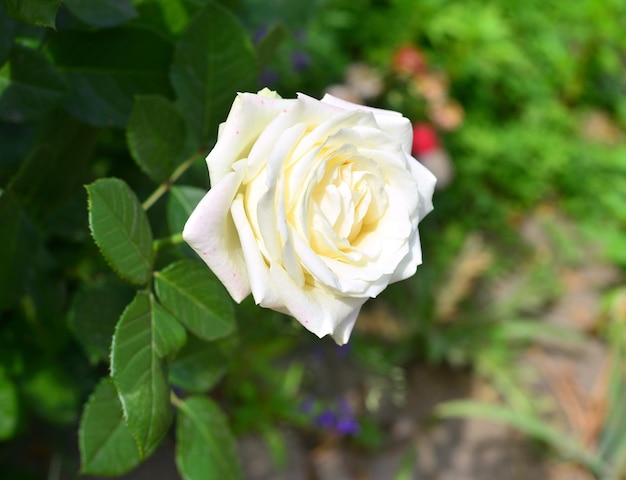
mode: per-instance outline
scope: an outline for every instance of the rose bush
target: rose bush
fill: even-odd
[[[347,342],[360,308],[368,298],[377,296],[387,285],[413,275],[422,260],[418,223],[431,209],[435,177],[411,156],[412,130],[409,120],[395,112],[364,107],[327,95],[320,101],[301,94],[295,99],[283,99],[266,89],[257,94],[243,93],[236,97],[227,120],[220,126],[217,143],[207,158],[211,188],[190,216],[183,231],[183,237],[223,283],[235,301],[240,302],[252,292],[256,304],[291,315],[319,337],[329,334],[340,344]]]

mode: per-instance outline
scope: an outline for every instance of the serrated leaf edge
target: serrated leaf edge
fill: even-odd
[[[152,445],[147,450],[143,448],[143,442],[130,424],[128,418],[128,408],[120,392],[114,372],[114,353],[122,318],[135,300],[141,295],[150,296],[147,292],[139,292],[123,311],[116,325],[111,343],[110,364],[111,377],[117,391],[122,406],[123,416],[128,427],[139,448],[140,456],[142,460],[146,459],[156,448],[165,436],[170,428],[165,429],[161,438]],[[148,298],[151,321],[151,336],[149,348],[152,352],[150,370],[154,379],[155,365],[162,363],[159,357],[156,353],[156,347],[154,344],[154,338],[152,314],[152,307]],[[154,418],[155,402],[153,401],[150,406],[151,410],[150,418]],[[154,422],[150,422],[150,428],[146,434],[148,439]],[[164,380],[168,385],[168,376],[164,373]],[[154,391],[154,382],[150,382],[151,391]],[[172,419],[170,414],[169,424],[171,425]],[[153,400],[155,395],[150,395]]]
[[[166,102],[176,111],[178,118],[182,123],[184,134],[186,134],[186,124],[184,118],[181,113],[178,105],[163,96],[154,94],[147,94],[145,95],[135,95],[133,102],[133,106],[130,113],[128,127],[125,132],[126,142],[129,151],[135,163],[146,176],[156,183],[167,181],[167,178],[162,180],[154,177],[147,167],[140,159],[134,147],[134,143],[131,139],[131,121],[134,111],[138,99],[143,99],[151,97],[157,97]],[[184,137],[183,139],[180,151],[178,155],[179,159],[184,149]],[[176,167],[168,174],[170,175],[174,172]]]
[[[117,389],[111,377],[104,377],[98,383],[90,395],[85,403],[79,424],[79,429],[78,433],[79,437],[79,446],[82,447],[83,439],[85,434],[84,432],[83,419],[87,411],[91,406],[95,400],[96,394],[102,383],[107,381],[111,383],[114,388]],[[80,474],[87,474],[110,475],[119,475],[119,473],[111,470],[107,471],[91,472],[85,469],[84,457],[82,448],[79,448],[80,458]],[[141,451],[136,439],[129,427],[131,434],[135,442],[139,453]],[[104,448],[105,442],[98,450],[99,452]],[[98,455],[94,455],[89,463],[92,463],[93,459]],[[120,427],[118,425],[112,432],[116,431]],[[132,467],[133,468],[139,464],[139,462]]]
[[[138,203],[139,201],[132,189],[122,180],[115,177],[106,177],[95,181],[88,185],[84,185],[87,191],[89,222],[89,227],[91,236],[103,257],[104,257],[109,267],[123,279],[136,286],[142,286],[149,282],[150,282],[154,259],[154,253],[152,249],[149,260],[147,258],[149,267],[146,281],[140,283],[135,281],[119,270],[102,248],[95,235],[93,229],[91,216],[92,214],[92,195],[89,189],[90,186],[92,186],[101,181],[110,179],[120,182],[124,185],[134,194]],[[149,230],[150,228],[149,221],[148,223]],[[152,236],[152,233],[150,229],[150,235]],[[143,254],[139,256],[143,258]]]
[[[184,415],[190,420],[200,433],[200,436],[208,443],[212,444],[218,452],[224,445],[217,445],[213,437],[207,429],[203,422],[195,415],[192,409],[188,406],[188,402],[194,399],[198,399],[210,406],[211,408],[216,410],[220,417],[220,421],[223,421],[226,426],[228,426],[227,418],[221,410],[213,401],[206,397],[196,396],[187,398],[178,405],[179,414]],[[178,422],[177,423],[176,462],[176,464],[182,476],[186,479],[191,479],[186,470],[178,459],[180,452],[180,443],[178,440],[178,428],[182,428]],[[237,472],[238,478],[242,478],[241,464],[237,461]],[[217,456],[221,464],[226,466],[224,470],[229,471],[228,464],[223,462],[223,456]],[[237,451],[233,448],[232,455],[237,458]],[[228,433],[232,436],[230,429],[228,429]]]
[[[176,284],[165,280],[163,276],[163,273],[176,268],[185,263],[194,262],[191,260],[180,260],[172,263],[163,269],[154,273],[155,279],[158,279],[183,294],[185,298],[189,298],[196,305],[200,305],[202,310],[206,310],[210,311],[213,318],[220,320],[220,323],[227,323],[222,321],[218,315],[216,315],[199,300],[195,297],[176,287]],[[208,338],[203,336],[193,329],[188,326],[184,319],[180,318],[164,304],[160,302],[163,307],[167,310],[185,326],[189,330],[203,340],[210,341],[221,339],[230,335],[236,331],[236,324],[232,307],[230,310],[233,317],[232,321],[230,323],[231,329],[227,331],[223,334],[218,336]],[[157,297],[159,296],[158,287],[156,283]]]

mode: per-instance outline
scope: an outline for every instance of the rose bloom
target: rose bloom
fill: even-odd
[[[389,284],[412,276],[422,260],[418,223],[431,209],[435,177],[411,156],[412,130],[409,120],[398,113],[360,106],[327,95],[320,101],[301,94],[295,99],[284,99],[265,89],[257,94],[241,93],[236,97],[226,122],[220,125],[217,143],[207,158],[211,188],[192,213],[184,228],[183,237],[223,283],[235,301],[240,302],[252,292],[256,304],[293,316],[309,330],[320,337],[330,334],[339,345],[347,342],[361,307],[368,298],[377,296]]]

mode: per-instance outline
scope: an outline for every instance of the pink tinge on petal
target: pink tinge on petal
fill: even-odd
[[[230,207],[241,181],[243,173],[233,171],[229,173],[205,195],[189,218],[183,230],[183,238],[190,245],[221,281],[235,301],[240,302],[250,294],[250,290],[247,269],[240,243],[230,212]]]
[[[348,342],[360,309],[367,299],[377,295],[389,284],[414,274],[422,259],[417,223],[433,209],[432,198],[436,178],[411,155],[413,134],[409,120],[399,113],[357,105],[328,95],[320,101],[299,93],[296,100],[284,100],[266,93],[262,95],[245,93],[239,94],[225,123],[220,126],[217,144],[207,158],[212,188],[195,209],[184,228],[183,237],[222,282],[237,303],[252,293],[256,304],[290,315],[319,337],[330,335],[340,345]],[[373,175],[378,165],[382,186],[369,182],[367,192],[374,199],[381,197],[377,210],[369,210],[370,196],[360,215],[352,215],[350,185],[337,185],[336,191],[328,187],[324,215],[312,215],[314,188],[322,180],[319,165],[333,155],[369,160],[372,165],[359,169],[343,168],[345,183],[364,182],[359,175]],[[352,233],[361,223],[374,225],[354,241],[353,250],[341,250],[338,261],[332,256],[333,248],[353,241]],[[331,219],[331,227],[319,222],[320,218]]]

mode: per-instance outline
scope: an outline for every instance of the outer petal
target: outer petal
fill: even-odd
[[[192,213],[183,230],[183,238],[198,254],[225,286],[234,300],[240,303],[250,292],[247,269],[238,235],[230,213],[230,208],[243,176],[243,169],[238,169],[229,173],[206,194]]]
[[[347,317],[335,327],[335,329],[332,335],[333,338],[338,345],[343,345],[348,343],[350,336],[360,311],[360,307]]]
[[[436,182],[436,177],[424,166],[415,159],[411,157],[408,162],[409,168],[413,176],[417,181],[419,198],[418,209],[419,220],[421,221],[427,214],[433,210],[432,198]]]
[[[269,276],[269,269],[265,260],[258,247],[257,240],[247,219],[243,202],[243,195],[239,194],[234,200],[231,209],[232,215],[237,229],[247,268],[250,286],[255,302],[265,307],[286,313],[279,295],[275,291],[271,284]]]
[[[328,94],[322,98],[321,102],[329,104],[345,110],[361,110],[373,113],[380,128],[392,138],[402,145],[403,150],[407,153],[411,153],[413,133],[410,121],[399,113],[388,110],[374,108],[356,104],[340,99]]]
[[[293,100],[286,100],[248,93],[239,93],[233,103],[227,120],[220,125],[218,140],[215,146],[206,159],[212,184],[219,182],[230,170],[233,164],[242,158],[246,158],[253,144],[269,123],[281,112],[297,101]]]
[[[409,167],[413,176],[417,181],[419,199],[417,211],[417,219],[414,219],[415,225],[415,229],[409,241],[409,252],[399,264],[391,279],[392,283],[408,278],[414,275],[418,267],[422,262],[422,253],[419,232],[416,224],[423,219],[433,208],[432,198],[436,180],[433,174],[416,160],[412,157],[409,161]]]
[[[398,265],[391,278],[389,283],[393,283],[413,276],[416,272],[417,268],[422,262],[422,253],[419,234],[418,230],[416,229],[409,241],[409,251]]]
[[[354,323],[361,307],[367,299],[359,297],[338,297],[322,289],[309,286],[302,288],[293,283],[288,275],[280,265],[271,265],[270,270],[270,277],[273,284],[280,289],[280,293],[288,313],[299,321],[302,325],[320,338],[326,335],[332,335],[339,345],[347,342]]]

